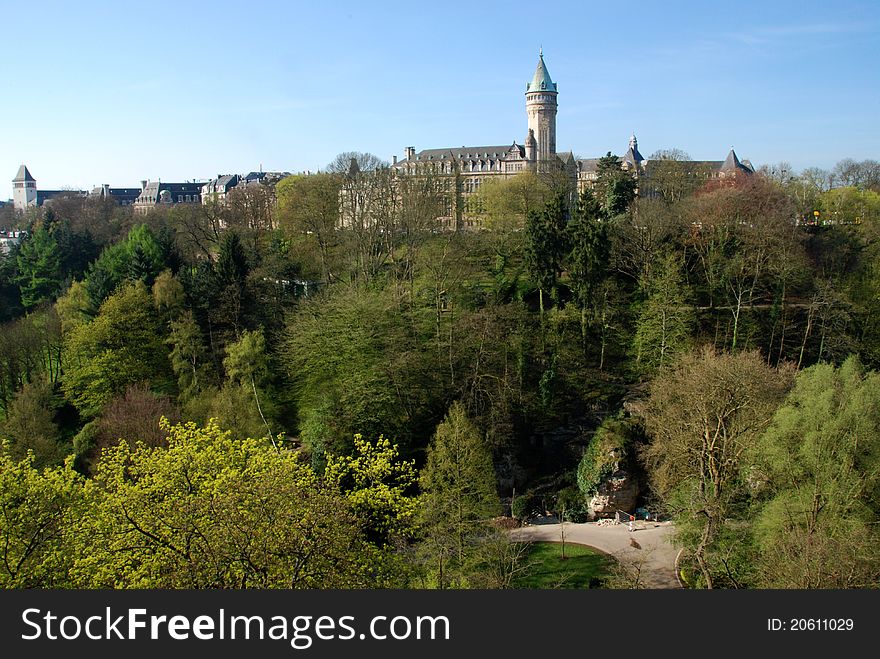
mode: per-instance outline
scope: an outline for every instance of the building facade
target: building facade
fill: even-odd
[[[195,182],[173,183],[143,181],[142,190],[132,205],[136,213],[145,214],[153,209],[161,207],[170,207],[176,204],[200,204],[202,188],[204,183]]]
[[[558,86],[551,78],[541,51],[534,75],[526,85],[525,104],[527,119],[527,132],[522,146],[515,141],[508,145],[440,148],[417,151],[414,146],[406,147],[402,160],[394,156],[392,167],[402,174],[415,175],[421,173],[455,175],[460,182],[457,192],[465,197],[478,191],[482,183],[488,179],[513,176],[525,170],[541,172],[554,171],[566,174],[579,193],[592,186],[597,179],[599,158],[576,159],[572,151],[557,153],[556,124],[558,101]],[[732,147],[726,159],[719,161],[688,161],[687,170],[696,178],[726,178],[755,173],[749,160],[740,161]],[[655,166],[640,153],[636,136],[632,134],[624,154],[620,159],[620,166],[639,180],[639,190],[650,191],[649,179]]]

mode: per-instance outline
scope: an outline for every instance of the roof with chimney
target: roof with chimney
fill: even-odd
[[[457,160],[501,160],[510,159],[517,160],[525,157],[524,147],[515,142],[511,145],[460,147],[450,148],[426,149],[416,153],[412,160],[406,159],[396,162],[397,166],[411,162],[423,163],[428,162],[441,162]]]

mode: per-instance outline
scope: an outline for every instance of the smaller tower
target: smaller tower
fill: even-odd
[[[535,163],[537,159],[537,143],[535,138],[533,129],[529,127],[525,143],[525,159],[530,163]]]
[[[36,181],[23,163],[13,181],[13,204],[16,211],[24,211],[37,205],[37,198]]]
[[[637,139],[634,133],[630,136],[629,147],[622,160],[622,168],[629,170],[634,170],[639,171],[644,165],[645,160],[639,152],[638,147]]]

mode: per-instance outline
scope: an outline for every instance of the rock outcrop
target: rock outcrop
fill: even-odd
[[[589,500],[588,507],[592,519],[613,517],[618,510],[628,512],[634,512],[639,494],[638,481],[625,470],[618,470],[600,482],[596,494]]]

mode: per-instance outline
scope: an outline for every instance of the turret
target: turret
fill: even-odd
[[[526,105],[529,131],[533,134],[536,144],[536,161],[543,162],[553,160],[556,155],[556,124],[557,102],[557,86],[552,80],[543,59],[542,49],[539,53],[539,61],[533,78],[526,88]]]
[[[19,211],[26,211],[29,207],[37,206],[37,197],[36,182],[24,164],[22,164],[16,176],[13,180],[13,200],[14,208]]]

